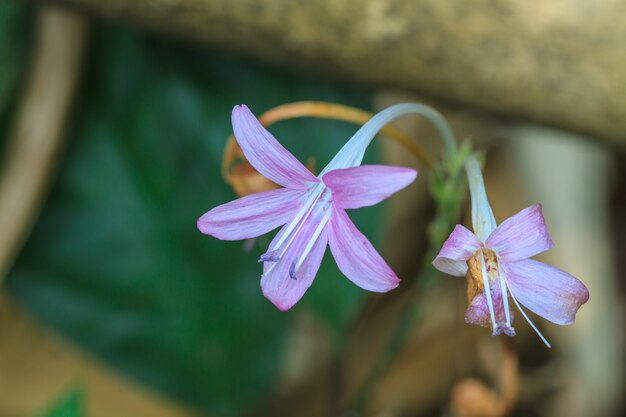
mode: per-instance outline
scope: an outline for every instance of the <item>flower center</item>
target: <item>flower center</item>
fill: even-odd
[[[468,287],[467,292],[468,302],[471,304],[475,297],[484,294],[486,300],[489,313],[490,325],[495,336],[503,332],[510,336],[515,335],[515,331],[511,326],[511,315],[508,300],[508,293],[506,283],[496,253],[492,250],[488,248],[481,248],[474,253],[467,261],[468,269],[466,276]],[[504,320],[502,320],[502,310],[504,314]]]
[[[260,256],[259,262],[271,262],[276,264],[282,260],[286,252],[294,243],[301,232],[307,227],[311,227],[315,224],[317,225],[311,234],[301,252],[295,256],[289,268],[289,274],[291,279],[297,279],[297,271],[301,266],[312,249],[330,218],[331,192],[323,183],[318,183],[311,188],[310,195],[304,205],[285,229],[281,237],[269,248],[268,251]],[[276,265],[272,265],[266,273],[269,273]]]

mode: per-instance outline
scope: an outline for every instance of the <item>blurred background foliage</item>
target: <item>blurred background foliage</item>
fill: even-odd
[[[20,77],[24,72],[27,52],[30,44],[30,36],[32,25],[32,12],[29,7],[14,2],[1,2],[0,7],[0,128],[4,132],[6,128],[6,115],[15,99],[19,86]],[[4,141],[6,135],[2,134],[0,138],[0,144]],[[4,152],[4,148],[0,148],[0,156]]]
[[[84,402],[84,392],[79,389],[74,389],[65,393],[64,393],[50,409],[40,415],[40,417],[86,417]]]

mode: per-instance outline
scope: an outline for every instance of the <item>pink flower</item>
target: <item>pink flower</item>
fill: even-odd
[[[352,223],[345,210],[374,205],[413,182],[417,174],[415,170],[408,168],[373,165],[359,166],[367,147],[379,129],[394,118],[412,111],[411,105],[396,105],[376,115],[353,136],[320,174],[317,178],[277,141],[258,121],[244,104],[233,109],[232,120],[235,135],[247,160],[264,176],[284,188],[250,195],[212,209],[197,220],[197,226],[201,232],[223,240],[237,240],[253,238],[269,232],[279,226],[283,226],[259,260],[263,265],[261,284],[263,294],[281,310],[288,310],[303,296],[315,277],[328,244],[340,270],[358,286],[369,291],[386,292],[399,285],[399,279],[366,238]]]
[[[576,312],[589,298],[588,290],[579,280],[564,271],[529,258],[549,249],[554,245],[549,235],[540,205],[534,205],[523,210],[497,226],[488,202],[480,169],[475,159],[470,158],[466,164],[472,199],[472,220],[476,234],[461,225],[456,226],[433,263],[438,270],[451,275],[467,277],[469,306],[465,314],[466,323],[491,328],[494,335],[502,333],[511,336],[516,335],[512,325],[513,315],[508,303],[509,294],[522,314],[545,343],[550,346],[522,309],[520,304],[555,324],[564,325],[573,324]]]

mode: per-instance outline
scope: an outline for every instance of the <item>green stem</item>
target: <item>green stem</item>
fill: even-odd
[[[399,318],[396,322],[387,343],[376,360],[364,382],[355,397],[353,409],[359,415],[364,415],[375,385],[388,370],[393,360],[401,350],[422,312],[421,304],[418,297],[425,293],[435,281],[435,274],[431,263],[452,228],[460,216],[462,204],[465,194],[464,190],[466,186],[463,174],[464,163],[470,154],[470,145],[464,144],[459,150],[456,145],[456,140],[448,123],[439,113],[427,106],[417,105],[420,113],[433,123],[440,133],[446,153],[440,167],[432,171],[430,187],[435,203],[435,217],[428,227],[429,248],[419,274],[420,280],[414,285],[412,290],[415,294],[399,314]]]

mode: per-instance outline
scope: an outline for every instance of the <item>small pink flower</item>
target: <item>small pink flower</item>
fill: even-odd
[[[472,221],[476,235],[461,225],[456,226],[433,263],[438,270],[454,276],[467,276],[469,305],[465,315],[466,323],[491,328],[494,335],[504,333],[510,336],[516,335],[512,325],[513,316],[507,300],[509,294],[525,318],[546,344],[550,346],[519,305],[523,305],[535,313],[556,324],[563,325],[573,324],[576,312],[589,298],[588,290],[579,280],[564,271],[528,258],[550,249],[554,245],[549,235],[540,205],[534,205],[523,210],[497,226],[486,195],[480,168],[474,159],[470,158],[466,164],[472,199]]]
[[[264,176],[284,188],[250,195],[212,209],[197,220],[197,226],[201,232],[223,240],[237,240],[254,238],[284,225],[259,260],[263,265],[261,284],[263,294],[281,310],[288,310],[303,296],[315,277],[328,244],[340,270],[358,286],[369,291],[386,292],[399,285],[399,279],[366,238],[352,223],[345,210],[374,205],[413,182],[418,172],[409,168],[373,165],[360,166],[365,150],[379,129],[392,119],[410,111],[410,105],[394,106],[376,115],[353,136],[317,178],[277,141],[258,121],[244,104],[233,109],[232,120],[235,135],[247,160]]]

